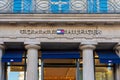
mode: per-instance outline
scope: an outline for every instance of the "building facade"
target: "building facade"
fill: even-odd
[[[0,2],[0,61],[0,80],[120,80],[120,40],[120,9],[120,0],[6,0],[2,1],[2,0]]]

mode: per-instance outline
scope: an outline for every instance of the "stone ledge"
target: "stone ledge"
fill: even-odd
[[[120,14],[0,14],[0,22],[120,22]]]

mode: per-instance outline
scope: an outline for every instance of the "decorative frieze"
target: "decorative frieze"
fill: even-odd
[[[3,42],[32,42],[36,42],[38,43],[42,41],[43,42],[73,42],[88,41],[105,42],[119,42],[120,36],[120,29],[119,25],[101,25],[92,24],[94,25],[82,24],[84,25],[80,24],[69,25],[67,24],[56,24],[52,25],[46,24],[16,24],[10,25],[12,24],[1,24],[0,27],[0,41]]]
[[[44,14],[47,13],[45,14],[51,13],[49,14],[54,13],[65,13],[69,14],[78,13],[76,14],[83,13],[89,13],[87,14],[96,13],[106,13],[104,14],[112,13],[117,14],[115,13],[120,13],[120,5],[119,0],[0,0],[0,13],[20,13],[18,14],[25,13],[40,13]]]
[[[80,29],[73,30],[69,29],[70,30],[66,29],[68,30],[63,29],[59,29],[55,30],[56,29],[52,30],[48,29],[44,30],[40,29],[24,29],[19,31],[21,32],[19,33],[24,34],[30,35],[33,34],[39,34],[37,35],[42,34],[70,34],[81,35],[79,34],[88,35],[101,35],[102,33],[102,31],[101,30],[89,29],[88,30]]]

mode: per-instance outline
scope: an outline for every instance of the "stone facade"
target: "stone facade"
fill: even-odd
[[[24,23],[26,24],[20,23],[22,24],[16,23],[12,24],[1,24],[0,27],[0,41],[1,43],[6,42],[21,42],[28,43],[30,42],[38,44],[41,42],[80,42],[84,44],[85,42],[96,43],[112,42],[119,43],[120,41],[120,29],[119,24],[98,24],[100,25],[94,24],[80,24],[76,23],[70,24],[60,23],[54,24],[56,23],[50,23],[32,24]],[[63,29],[64,30],[64,34],[57,34],[57,30],[59,29]]]
[[[41,46],[40,45],[41,42],[64,42],[69,43],[67,42],[76,43],[80,43],[79,48],[82,50],[83,54],[83,66],[84,64],[83,71],[83,80],[88,80],[87,78],[88,76],[89,80],[95,80],[94,77],[94,67],[93,56],[93,52],[97,44],[102,43],[117,43],[114,45],[120,44],[120,23],[119,25],[120,19],[120,15],[116,14],[91,14],[87,15],[89,14],[54,14],[32,14],[26,15],[28,14],[1,14],[0,17],[0,44],[3,44],[4,46],[4,42],[23,42],[25,45],[28,44],[25,48],[26,48],[28,53],[28,56],[27,73],[28,71],[26,80],[38,80],[38,76],[37,69],[38,64],[37,60],[38,56],[38,50],[39,50]],[[43,80],[44,77],[43,72],[43,61],[41,64],[41,80]],[[58,35],[57,30],[62,30],[64,31],[63,34],[59,34]],[[1,51],[0,53],[2,58],[2,51],[3,49],[1,47]],[[118,69],[116,74],[119,75],[119,69]],[[0,76],[2,76],[2,72],[0,72]],[[102,50],[104,47],[104,45],[102,45]],[[33,72],[31,75],[31,70],[33,70]],[[120,79],[117,75],[118,79],[116,80],[119,80]],[[34,66],[30,66],[34,64]],[[78,80],[77,77],[76,80]],[[1,68],[2,70],[2,65]],[[78,73],[77,76],[79,75]],[[82,49],[81,47],[82,45]]]

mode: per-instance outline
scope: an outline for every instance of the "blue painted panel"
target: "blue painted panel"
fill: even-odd
[[[92,13],[92,6],[93,8],[92,0],[87,0],[87,9],[88,13]]]
[[[69,13],[69,4],[64,4],[66,5],[62,5],[61,8],[61,12],[64,13]]]
[[[51,0],[51,13],[68,13],[69,11],[69,0]]]
[[[69,2],[69,0],[60,0],[63,2]]]
[[[93,0],[93,13],[97,13],[97,0]]]
[[[59,0],[51,0],[51,2],[59,2]]]
[[[32,12],[32,7],[33,9],[32,4],[32,0],[23,0],[23,11],[24,13],[28,13]]]
[[[21,13],[22,5],[22,0],[14,0],[13,5],[13,12],[16,13]]]
[[[88,13],[97,13],[97,0],[88,0],[87,3],[87,9]]]
[[[108,9],[107,5],[108,6],[107,0],[99,0],[99,3],[100,13],[107,13]]]
[[[54,13],[59,13],[59,5],[58,5],[55,4],[51,5],[51,12]]]

